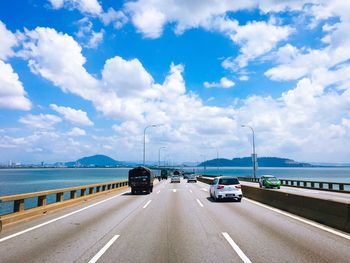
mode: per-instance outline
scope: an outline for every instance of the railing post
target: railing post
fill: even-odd
[[[315,186],[314,182],[311,182],[311,188],[314,188]]]
[[[64,198],[64,196],[62,192],[60,193],[56,193],[56,202],[62,202]]]
[[[319,182],[319,188],[322,189],[323,189],[323,183],[321,182]]]
[[[18,199],[20,200],[15,200],[14,203],[14,212],[19,212],[24,210],[24,199]]]
[[[85,196],[86,192],[86,188],[82,188],[81,191],[81,196]]]
[[[344,189],[344,184],[339,184],[339,190],[343,191]]]
[[[93,194],[93,192],[94,188],[92,187],[90,187],[89,190],[89,195]]]
[[[102,191],[105,191],[106,189],[106,185],[103,185],[102,187]]]
[[[75,199],[77,196],[77,191],[76,190],[72,190],[71,192],[70,190],[70,199]]]
[[[97,186],[96,189],[96,193],[100,192],[100,186]]]
[[[46,204],[46,195],[42,195],[44,196],[38,196],[38,201],[37,206],[45,206]]]
[[[333,183],[328,183],[328,189],[331,190],[333,189]]]

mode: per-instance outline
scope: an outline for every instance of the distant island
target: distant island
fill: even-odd
[[[118,167],[126,165],[126,163],[112,159],[112,158],[105,155],[92,155],[94,156],[84,157],[75,161],[70,162],[66,162],[64,165],[68,167]]]
[[[307,163],[301,162],[297,162],[293,160],[285,158],[273,157],[258,157],[257,159],[259,168],[260,167],[315,167],[314,165]],[[208,160],[199,164],[199,166],[215,167],[219,166],[220,167],[251,167],[252,165],[252,158],[250,157],[245,157],[241,158],[234,158],[230,160],[231,159],[220,158],[216,159]]]

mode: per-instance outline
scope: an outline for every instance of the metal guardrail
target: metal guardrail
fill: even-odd
[[[325,182],[318,181],[300,180],[284,179],[280,179],[282,187],[283,186],[311,189],[318,190],[329,191],[346,193],[350,193],[350,183]],[[254,182],[258,183],[259,182],[259,178],[246,177],[236,177],[240,180],[243,181]],[[202,175],[208,177],[214,177],[219,175]]]
[[[300,188],[329,191],[337,192],[350,193],[350,183],[325,182],[318,181],[300,180],[284,179],[280,179],[281,183],[282,186],[286,186]],[[253,179],[255,178],[247,177],[238,177],[239,180],[253,182],[259,182],[259,178]]]
[[[26,199],[33,198],[37,198],[37,207],[47,206],[70,200],[78,198],[78,193],[80,193],[79,197],[91,196],[98,193],[107,191],[128,185],[128,180],[123,180],[125,181],[109,182],[98,184],[94,184],[82,186],[66,188],[35,192],[15,195],[5,196],[0,196],[0,202],[13,202],[13,213],[23,212],[30,209],[25,209],[24,203]],[[47,196],[55,194],[55,202],[47,204]],[[69,193],[69,198],[67,199],[64,198],[64,193]]]

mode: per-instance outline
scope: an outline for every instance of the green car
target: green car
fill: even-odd
[[[259,185],[261,189],[263,187],[268,188],[275,188],[280,189],[281,183],[281,181],[274,176],[270,175],[262,175],[259,180]]]

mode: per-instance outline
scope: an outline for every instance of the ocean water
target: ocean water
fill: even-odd
[[[0,196],[12,195],[16,194],[63,188],[106,182],[110,182],[127,179],[129,168],[64,168],[60,169],[57,168],[53,169],[0,169]],[[260,167],[257,172],[258,177],[264,174],[270,174],[282,179],[292,179],[316,181],[331,182],[337,182],[350,183],[350,168],[339,167],[335,168],[270,168]],[[191,171],[200,174],[216,176],[217,175],[230,175],[247,177],[252,176],[252,169],[248,168],[220,167],[221,168],[211,167],[204,168],[202,167],[187,167],[183,170]],[[0,203],[0,215],[11,212],[13,205],[11,202]],[[25,201],[25,207],[28,208],[35,206],[37,199],[29,199]],[[47,199],[48,203],[54,202],[54,194]],[[69,198],[67,192],[65,198]]]

